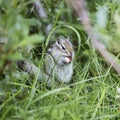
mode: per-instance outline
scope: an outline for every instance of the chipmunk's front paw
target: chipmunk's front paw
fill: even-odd
[[[63,64],[70,64],[72,60],[72,58],[68,56],[68,57],[65,58],[63,62],[65,63]]]

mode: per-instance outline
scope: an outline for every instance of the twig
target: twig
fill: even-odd
[[[33,4],[36,12],[38,16],[39,20],[40,19],[44,18],[47,19],[47,15],[44,10],[44,9],[41,4],[41,1],[40,0],[36,0]],[[45,30],[47,35],[49,32],[52,28],[52,24],[48,24],[48,26],[47,24]]]
[[[39,19],[42,18],[47,18],[47,16],[41,4],[40,0],[36,0],[33,4],[34,4],[35,10],[37,12]]]
[[[87,9],[87,8],[86,4],[84,0],[73,0],[75,1],[71,0],[68,0],[69,7],[70,5],[76,12],[83,25],[85,29],[85,30],[90,38],[91,40],[91,44],[92,42],[93,47],[95,47],[95,48],[102,56],[106,61],[106,62],[110,64],[117,73],[120,73],[120,63],[119,65],[118,60],[117,58],[113,58],[111,54],[112,53],[109,53],[103,43],[101,43],[99,39],[97,37],[94,30],[93,30],[89,17],[88,13],[89,13]]]

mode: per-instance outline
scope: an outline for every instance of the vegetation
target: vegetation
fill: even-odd
[[[44,18],[38,19],[37,15],[34,9],[33,4],[34,0],[1,0],[0,3],[0,119],[3,120],[11,119],[40,120],[106,120],[115,120],[120,119],[120,101],[116,99],[116,89],[120,82],[120,75],[115,72],[110,65],[108,65],[104,59],[91,45],[89,37],[86,34],[82,25],[79,24],[79,20],[75,17],[75,13],[71,10],[64,0],[42,0],[42,5],[47,15],[46,19]],[[31,78],[28,73],[19,70],[16,64],[16,61],[26,59],[39,66],[41,70],[44,59],[45,52],[48,42],[49,44],[56,39],[59,35],[66,36],[64,37],[70,36],[75,49],[74,72],[73,78],[71,83],[59,85],[58,87],[50,90],[48,90],[44,84],[37,82],[37,78]],[[87,0],[87,3],[90,14],[90,17],[96,33],[109,51],[113,53],[114,57],[120,58],[120,46],[120,0],[101,0],[91,1]],[[47,34],[46,27],[52,23],[52,28]]]

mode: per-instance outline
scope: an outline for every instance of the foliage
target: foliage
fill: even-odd
[[[119,101],[115,99],[116,93],[116,87],[120,85],[119,76],[111,68],[111,66],[108,66],[101,56],[92,48],[88,38],[85,33],[82,27],[78,24],[77,17],[75,20],[74,12],[71,11],[65,3],[64,1],[50,0],[43,0],[42,4],[48,16],[47,20],[43,19],[39,20],[36,16],[34,9],[32,4],[34,0],[1,0],[0,3],[0,120],[14,119],[49,120],[86,120],[90,119],[101,120],[108,120],[120,119],[119,110],[120,106]],[[22,59],[26,59],[32,62],[41,67],[42,65],[42,56],[48,43],[56,40],[57,35],[62,35],[66,37],[70,36],[74,45],[75,52],[74,73],[72,80],[74,82],[67,84],[63,84],[54,89],[48,90],[44,85],[37,82],[36,78],[31,78],[26,72],[22,72],[17,69],[16,61]],[[110,3],[110,0],[102,1],[96,0],[98,1],[92,1],[93,5],[92,6],[91,1],[87,1],[89,8],[91,19],[97,33],[101,40],[105,39],[104,43],[108,49],[117,55],[119,55],[120,50],[119,46],[120,40],[119,28],[120,24],[119,20],[120,16],[119,11],[119,0],[112,0]],[[103,6],[107,9],[108,13],[103,11],[100,15],[107,16],[103,22],[104,24],[101,28],[100,20],[104,20],[98,14]],[[45,30],[45,25],[51,23],[53,26],[53,28],[47,36]],[[34,49],[28,53],[29,46],[34,46]],[[97,15],[100,19],[95,18],[97,13]]]
[[[120,27],[119,29],[120,23],[120,11],[119,7],[120,7],[119,1],[116,0],[112,2],[108,1],[103,5],[102,6],[98,6],[97,8],[98,10],[96,15],[97,17],[96,23],[95,27],[97,32],[98,30],[98,34],[100,38],[102,41],[111,52],[117,55],[120,53],[120,47],[119,49],[120,39],[119,41],[120,37]]]

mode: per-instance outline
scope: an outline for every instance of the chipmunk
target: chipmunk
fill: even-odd
[[[73,64],[74,52],[71,42],[70,43],[69,39],[62,38],[58,38],[58,39],[47,51],[48,54],[46,55],[45,60],[45,69],[47,74],[50,75],[52,72],[53,70],[53,73],[56,79],[63,82],[69,82],[72,76],[73,72]]]
[[[73,66],[74,52],[72,44],[69,39],[70,38],[63,38],[59,37],[55,43],[49,48],[48,48],[45,58],[45,69],[44,74],[40,69],[39,72],[38,78],[41,82],[43,78],[41,77],[44,77],[48,83],[47,82],[47,86],[51,87],[52,81],[53,80],[51,80],[54,75],[55,80],[56,80],[67,83],[68,82],[70,82],[73,72]],[[18,61],[18,63],[17,63],[19,67],[19,68],[23,69],[24,67],[24,70],[31,74],[35,74],[38,69],[35,65],[33,65],[30,63],[26,61],[21,61],[23,62]]]

